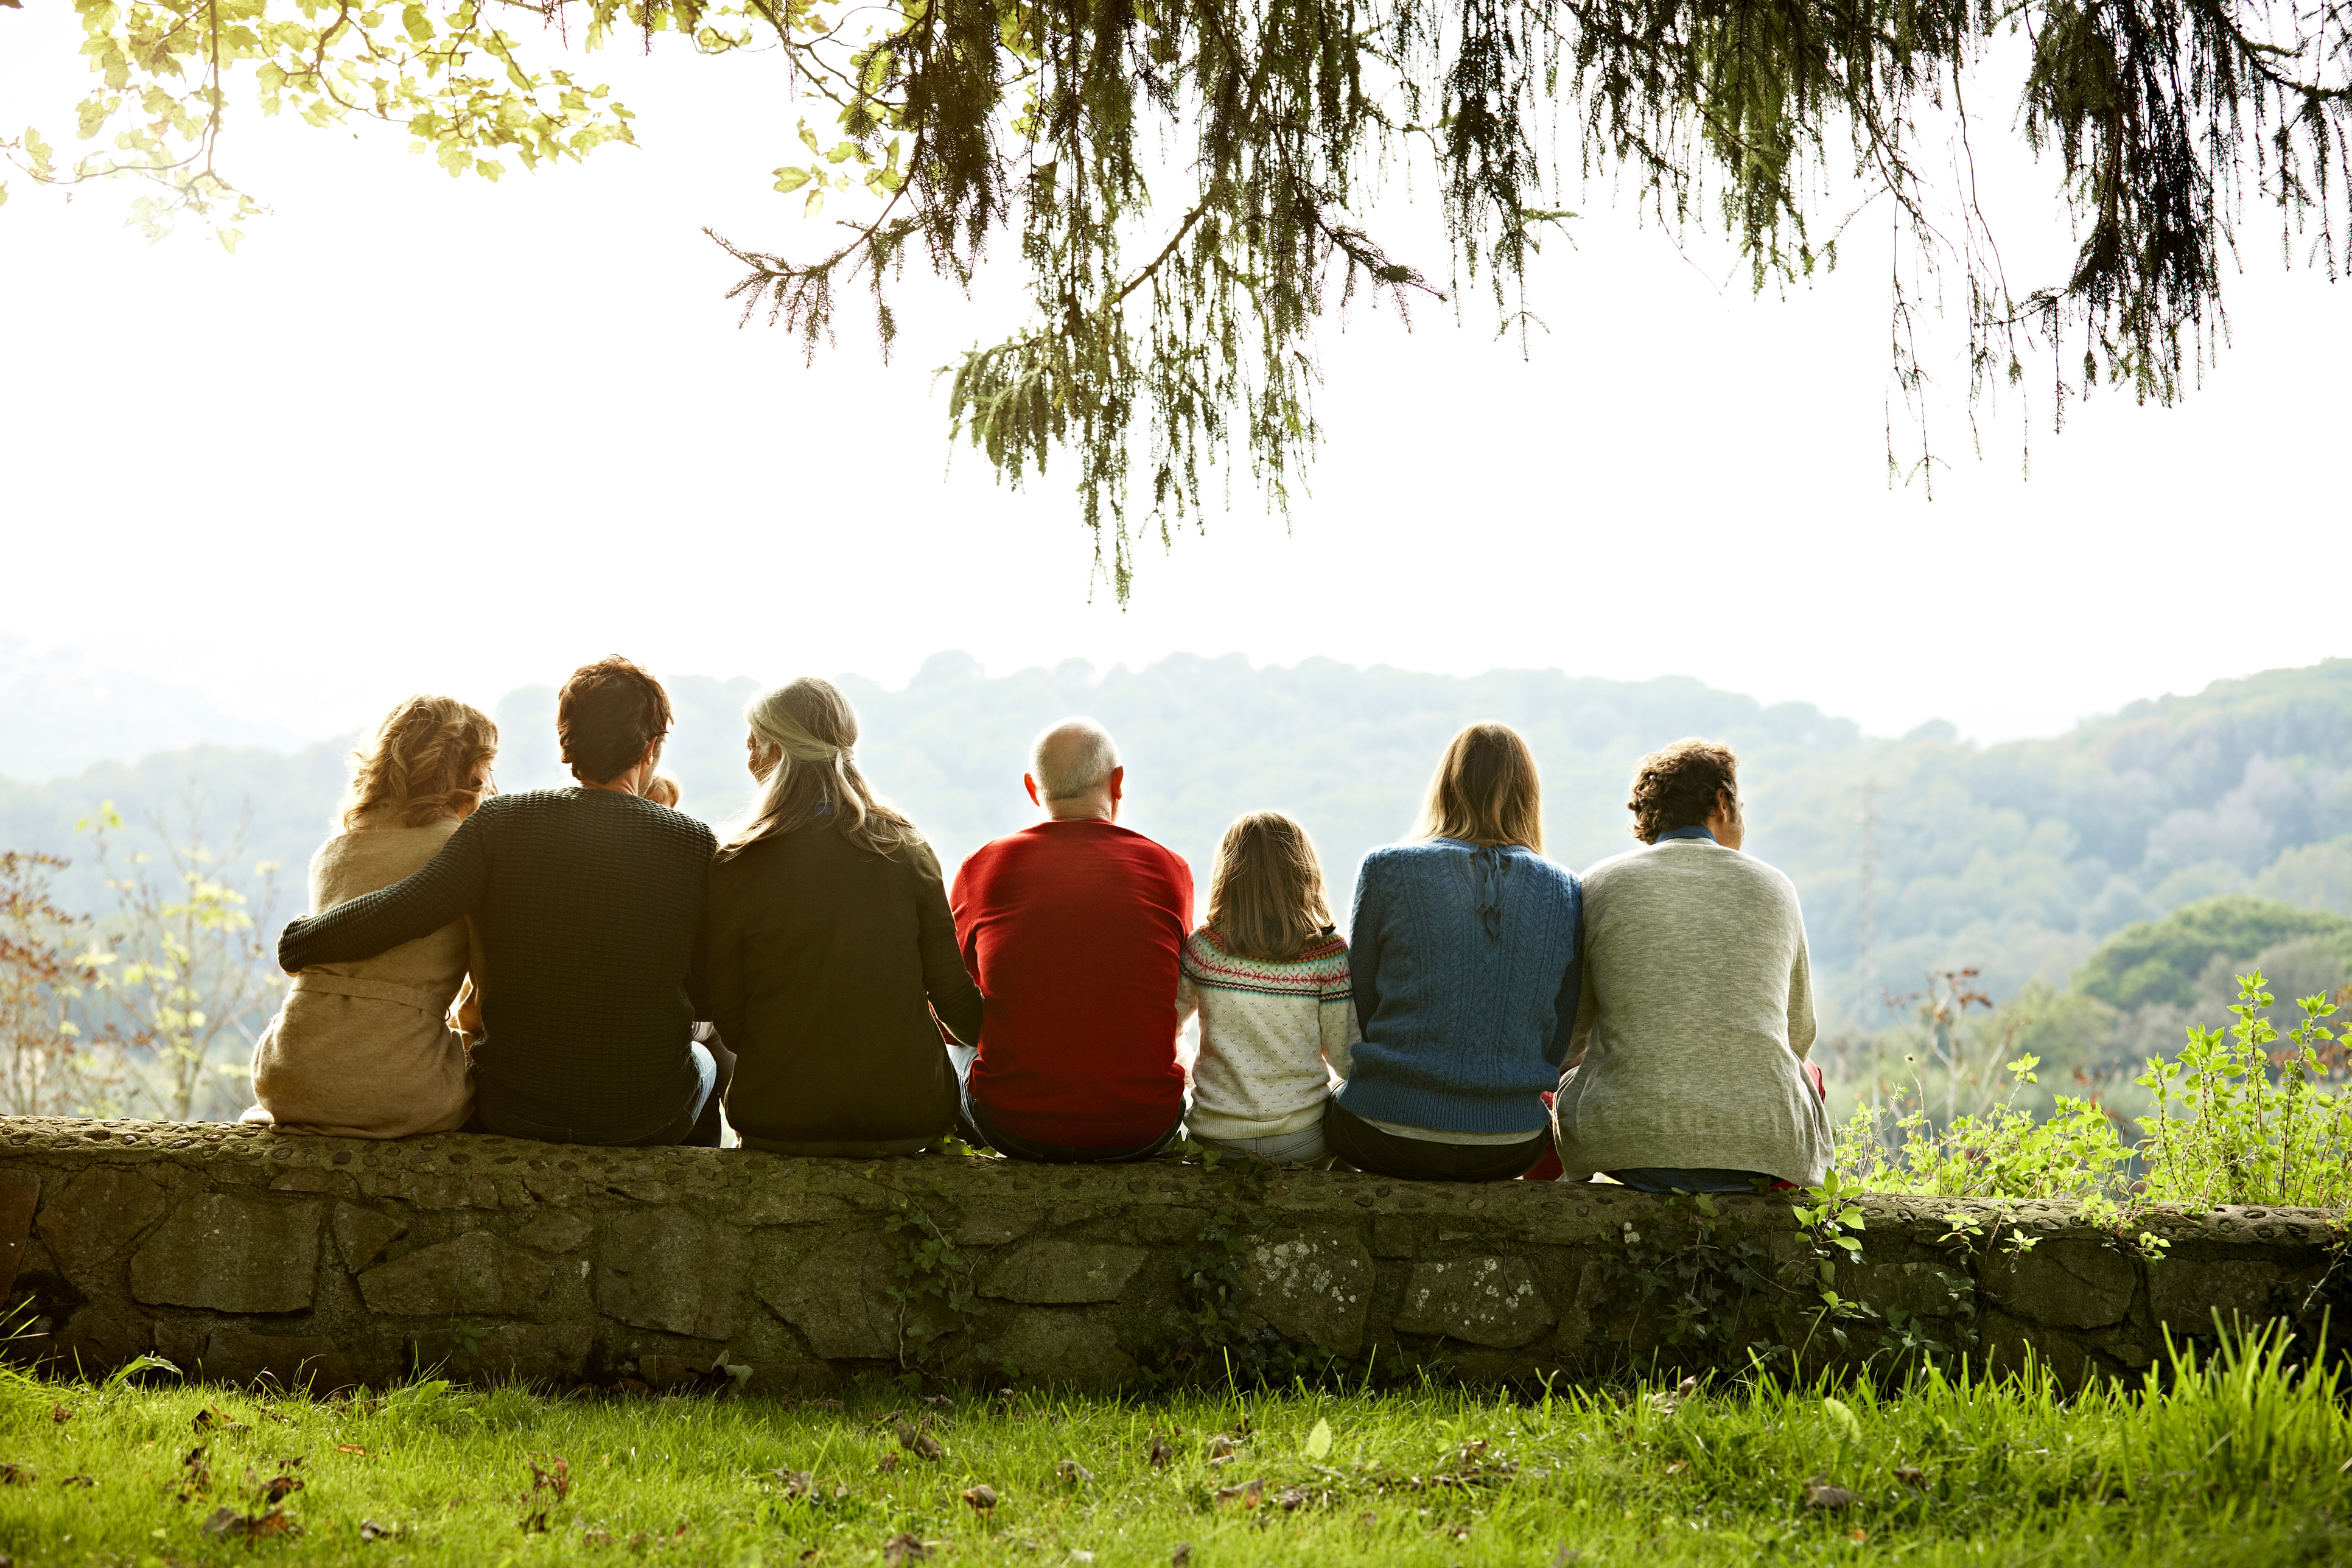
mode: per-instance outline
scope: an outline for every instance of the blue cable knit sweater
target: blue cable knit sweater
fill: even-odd
[[[1575,875],[1535,852],[1517,847],[1481,849],[1457,840],[1439,839],[1373,850],[1363,862],[1356,885],[1350,946],[1352,988],[1363,1037],[1353,1049],[1352,1075],[1335,1097],[1349,1112],[1365,1119],[1438,1131],[1536,1135],[1549,1124],[1539,1094],[1556,1088],[1573,1027],[1580,977],[1581,888]]]

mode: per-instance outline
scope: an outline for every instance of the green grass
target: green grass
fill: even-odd
[[[1021,1394],[1010,1411],[974,1395],[940,1409],[897,1389],[869,1390],[838,1409],[746,1399],[541,1397],[513,1387],[467,1394],[430,1381],[340,1404],[205,1387],[0,1382],[0,1459],[18,1468],[0,1491],[0,1549],[22,1567],[74,1563],[875,1563],[902,1533],[926,1543],[930,1564],[1168,1564],[1186,1542],[1191,1564],[1486,1564],[1544,1568],[1571,1548],[1580,1564],[1740,1563],[1766,1560],[2057,1564],[2340,1561],[2352,1554],[2352,1421],[2334,1374],[2295,1375],[2291,1351],[2269,1341],[2206,1368],[2181,1364],[2160,1393],[2101,1388],[2068,1400],[2045,1379],[1971,1384],[1928,1374],[1890,1394],[1856,1384],[1793,1389],[1765,1381],[1687,1394],[1623,1386],[1516,1398],[1437,1388],[1349,1395],[1305,1391],[1118,1400]],[[203,1521],[285,1472],[304,1482],[282,1505],[299,1532],[257,1541],[207,1536]],[[925,1421],[948,1451],[933,1460],[901,1448],[898,1421]],[[1839,1507],[1807,1506],[1814,1477],[1854,1495]],[[175,1500],[199,1445],[210,1481]],[[1000,1500],[983,1515],[961,1495],[985,1482]],[[562,1460],[567,1491],[532,1486]]]

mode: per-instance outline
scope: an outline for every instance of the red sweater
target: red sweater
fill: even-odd
[[[1008,1135],[1066,1147],[1115,1149],[1148,1143],[1173,1124],[1183,1110],[1183,1076],[1176,1055],[1178,968],[1192,924],[1192,880],[1185,860],[1146,837],[1106,820],[1046,821],[984,846],[965,860],[956,879],[950,903],[964,962],[985,998],[982,1029],[971,1079],[972,1092]]]

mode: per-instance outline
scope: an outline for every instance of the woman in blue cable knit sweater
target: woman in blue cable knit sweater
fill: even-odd
[[[1581,941],[1581,889],[1574,874],[1541,856],[1540,796],[1535,760],[1521,735],[1499,722],[1467,727],[1452,742],[1433,779],[1414,842],[1371,851],[1357,877],[1349,972],[1362,1038],[1353,1047],[1351,1075],[1328,1105],[1322,1128],[1329,1152],[1358,1169],[1399,1178],[1477,1181],[1514,1179],[1543,1159],[1550,1144],[1544,1093],[1557,1085],[1576,1016]]]

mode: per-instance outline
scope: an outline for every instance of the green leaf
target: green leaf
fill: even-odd
[[[1307,1438],[1304,1450],[1305,1457],[1310,1460],[1319,1461],[1329,1455],[1332,1445],[1332,1433],[1327,1419],[1318,1419]]]
[[[243,237],[241,231],[234,228],[224,228],[216,231],[216,237],[226,251],[233,255]]]
[[[808,183],[811,176],[808,171],[801,168],[788,166],[775,170],[776,180],[773,188],[779,193],[789,193]]]
[[[824,190],[821,184],[811,189],[804,206],[803,217],[814,217],[822,209],[824,198]]]
[[[803,121],[799,124],[798,132],[801,141],[814,153],[822,151],[818,139],[814,132]]]
[[[411,39],[420,45],[430,43],[434,37],[434,29],[423,5],[410,3],[404,7],[403,16],[404,26]]]

